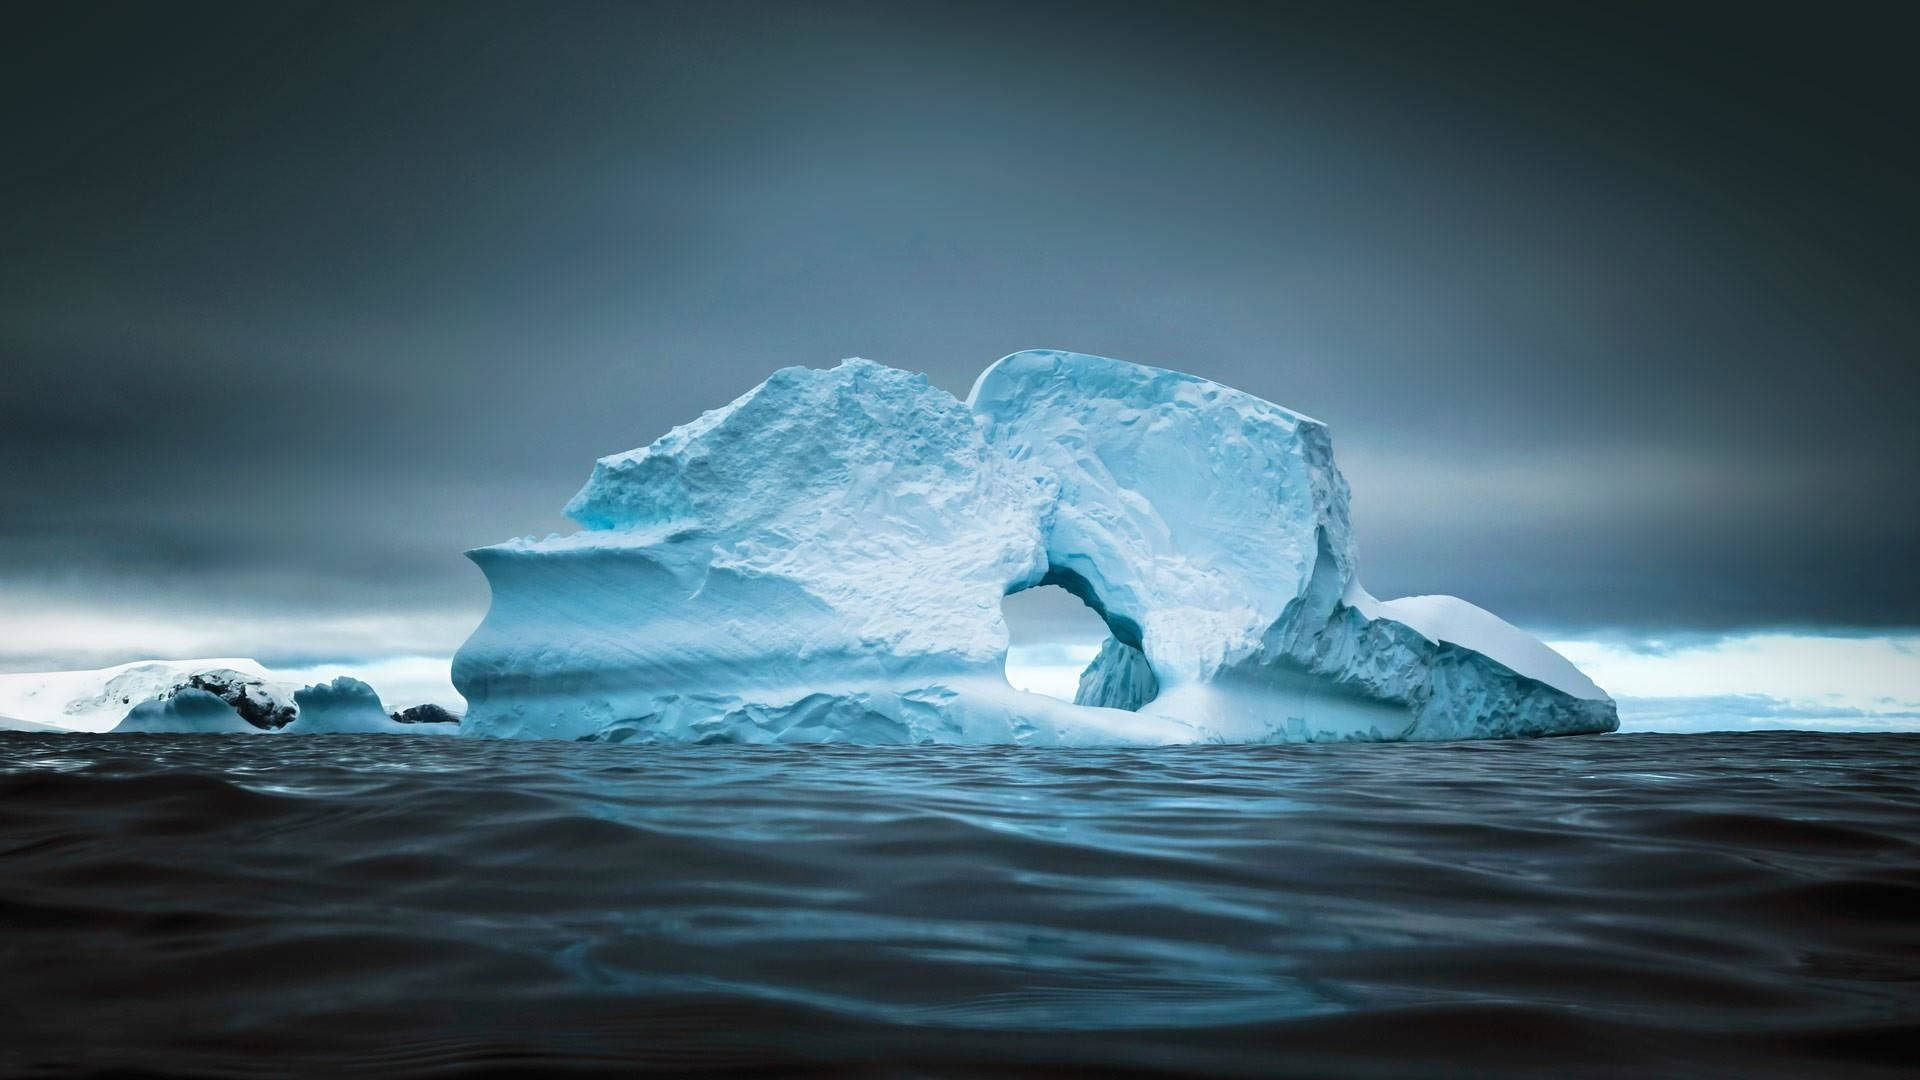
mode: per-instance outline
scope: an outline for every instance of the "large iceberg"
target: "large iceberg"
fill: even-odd
[[[1612,701],[1561,656],[1490,614],[1447,596],[1376,601],[1357,583],[1347,495],[1325,425],[1243,392],[1177,372],[1073,353],[1032,350],[1007,357],[983,372],[965,403],[908,372],[856,358],[827,371],[793,367],[644,448],[604,458],[566,509],[583,531],[471,551],[493,588],[491,611],[454,660],[453,681],[470,702],[462,730],[475,735],[672,741],[1087,744],[1476,738],[1610,731],[1617,725]],[[1014,690],[1006,681],[1002,597],[1043,583],[1064,586],[1101,616],[1113,635],[1085,674],[1076,704]]]

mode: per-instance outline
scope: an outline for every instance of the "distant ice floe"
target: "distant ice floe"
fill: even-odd
[[[0,674],[0,730],[68,732],[220,733],[224,734],[370,732],[405,734],[452,734],[458,732],[457,716],[429,702],[389,714],[372,687],[354,678],[336,678],[300,688],[249,659],[223,659],[141,661],[103,669],[59,672]]]

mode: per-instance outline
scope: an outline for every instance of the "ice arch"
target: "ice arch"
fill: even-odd
[[[1494,737],[1612,730],[1613,702],[1547,647],[1467,603],[1440,596],[1377,602],[1355,580],[1347,498],[1325,425],[1255,397],[1190,375],[1081,354],[1018,352],[989,367],[963,402],[907,372],[856,359],[829,370],[791,368],[646,447],[601,459],[567,509],[583,531],[471,551],[494,591],[489,615],[455,657],[453,679],[470,703],[462,729],[471,734],[630,740],[1094,743]],[[1083,678],[1077,706],[1012,690],[1003,676],[1008,637],[998,606],[1006,594],[1043,583],[1073,590],[1105,619],[1112,635]]]
[[[1103,648],[1119,647],[1107,622],[1083,601],[1059,586],[1043,584],[1011,593],[1002,602],[1002,612],[1010,631],[1006,667],[1009,684],[1019,689],[1078,704],[1135,710],[1153,698],[1158,689],[1144,660],[1127,669],[1120,685],[1109,689],[1095,679],[1091,689],[1084,676]]]
[[[1333,466],[1330,438],[1323,424],[1257,398],[1183,373],[1064,353],[1036,351],[1009,355],[981,375],[968,398],[989,442],[1042,475],[1056,492],[1046,520],[1046,579],[1077,594],[1108,621],[1118,642],[1142,651],[1164,685],[1205,681],[1276,622],[1309,581],[1322,552],[1317,536],[1339,538],[1325,549],[1331,572],[1344,578],[1350,563],[1345,482]]]

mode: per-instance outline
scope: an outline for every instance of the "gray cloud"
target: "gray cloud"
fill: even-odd
[[[1756,625],[1911,625],[1920,621],[1920,503],[1908,495],[1917,465],[1920,179],[1900,31],[1883,11],[1821,22],[1662,9],[1492,14],[1241,6],[580,5],[60,6],[24,16],[0,67],[10,151],[0,169],[0,595],[161,612],[211,594],[236,617],[480,611],[485,592],[459,548],[564,526],[556,512],[597,455],[637,446],[790,363],[825,364],[854,353],[921,370],[959,394],[987,361],[1023,346],[1067,347],[1199,371],[1330,421],[1354,489],[1366,578],[1379,594],[1452,590],[1529,625],[1717,630]]]

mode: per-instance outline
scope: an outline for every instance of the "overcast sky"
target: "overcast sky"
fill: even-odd
[[[1027,346],[1068,348],[1194,371],[1329,421],[1352,488],[1363,575],[1376,595],[1453,591],[1528,627],[1596,637],[1713,635],[1780,627],[1851,633],[1919,625],[1920,154],[1909,28],[1887,9],[1825,4],[1797,15],[1611,4],[1489,14],[1415,8],[869,4],[48,4],[12,11],[0,49],[0,578],[5,668],[68,667],[155,655],[235,651],[289,662],[451,651],[485,610],[486,586],[460,549],[567,527],[557,513],[598,456],[641,445],[790,364],[824,366],[854,354],[921,371],[957,394],[996,357]]]

